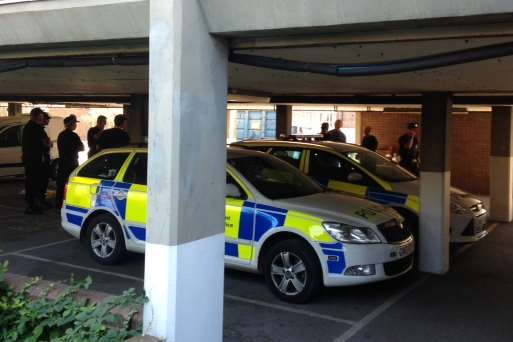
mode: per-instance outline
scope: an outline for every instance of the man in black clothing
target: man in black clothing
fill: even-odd
[[[372,151],[376,151],[378,146],[378,142],[377,138],[373,135],[371,133],[372,128],[369,126],[367,126],[364,131],[364,137],[362,140],[362,146]]]
[[[339,130],[342,128],[342,120],[339,119],[335,121],[335,128],[332,130],[326,133],[325,138],[325,140],[345,143],[346,141],[346,137],[344,133]]]
[[[323,122],[321,125],[321,130],[320,135],[322,135],[322,136],[321,140],[325,140],[329,129],[329,123],[327,122]]]
[[[399,139],[399,155],[401,159],[399,164],[403,167],[416,175],[419,175],[419,163],[418,158],[419,152],[418,145],[417,132],[418,124],[414,122],[408,124],[408,131],[403,135]]]
[[[88,145],[89,149],[88,156],[89,158],[99,151],[98,143],[99,139],[100,136],[104,129],[106,125],[107,121],[106,117],[102,115],[100,115],[97,119],[97,123],[95,127],[91,127],[88,131],[87,136]]]
[[[48,136],[44,128],[48,126],[51,118],[47,112],[43,112],[43,121],[42,123],[43,131],[46,143],[46,148],[44,152],[43,159],[43,168],[41,172],[42,181],[41,186],[42,184],[40,195],[41,206],[45,209],[51,209],[52,205],[46,199],[46,195],[48,187],[50,176],[51,178],[51,165],[50,150],[54,144]]]
[[[110,148],[114,148],[127,146],[130,141],[129,135],[126,133],[125,129],[127,121],[125,115],[117,115],[114,120],[115,127],[104,131],[101,134],[98,142],[99,150]]]
[[[43,128],[44,112],[41,108],[37,107],[31,110],[30,117],[30,121],[24,126],[22,137],[22,158],[25,170],[25,199],[28,205],[26,209],[25,213],[30,214],[42,214],[42,206],[40,202],[40,195],[44,186],[44,180],[41,173],[44,169],[44,162],[45,154],[49,147],[48,138]]]
[[[78,153],[84,150],[84,147],[78,135],[74,131],[77,126],[77,120],[75,115],[72,114],[65,118],[64,121],[65,129],[59,134],[57,142],[59,154],[59,166],[57,183],[56,204],[56,208],[60,209],[62,206],[65,186],[71,173],[78,165]]]

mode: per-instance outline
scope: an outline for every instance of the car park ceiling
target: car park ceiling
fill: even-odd
[[[246,95],[262,96],[281,95],[336,95],[359,94],[416,94],[429,91],[447,91],[461,93],[513,94],[513,77],[508,76],[513,73],[513,55],[481,61],[432,69],[376,76],[341,77],[299,72],[283,71],[231,63],[229,71],[229,84],[230,92],[237,96]],[[26,67],[16,70],[0,73],[0,95],[59,94],[86,94],[109,95],[146,93],[148,88],[148,65],[115,65],[58,67]],[[235,52],[307,62],[326,63],[360,63],[385,62],[477,47],[506,42],[513,42],[513,36],[446,39],[357,44],[353,43],[324,46],[287,47],[251,49],[245,49]]]

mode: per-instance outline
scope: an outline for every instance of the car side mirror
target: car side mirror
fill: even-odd
[[[361,181],[363,178],[362,174],[352,171],[354,172],[350,172],[347,178],[347,181],[353,183]]]
[[[226,184],[226,192],[225,196],[227,197],[234,198],[241,198],[242,196],[242,194],[238,187],[236,185],[229,183],[230,184]]]

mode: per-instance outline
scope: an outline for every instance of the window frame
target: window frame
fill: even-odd
[[[132,165],[132,163],[138,155],[145,155],[148,163],[148,154],[147,152],[139,151],[133,151],[130,156],[127,164],[122,166],[122,175],[120,170],[119,175],[121,176],[119,177],[121,182],[140,185],[143,186],[147,186],[147,182],[144,184],[129,182],[126,181],[125,178],[129,169]],[[146,180],[147,180],[148,174],[147,172],[146,176]]]
[[[8,125],[1,128],[3,129],[0,132],[0,137],[1,137],[8,134],[11,130],[15,130],[16,131],[17,139],[17,144],[14,145],[0,145],[0,148],[6,148],[21,147],[22,145],[22,125]],[[0,138],[0,144],[3,142]]]
[[[308,175],[313,178],[317,177],[312,174],[312,159],[314,153],[324,153],[338,159],[341,164],[348,166],[355,169],[363,177],[361,182],[351,182],[346,179],[344,180],[327,177],[323,177],[337,182],[341,182],[349,184],[368,187],[373,188],[382,188],[382,186],[374,179],[361,167],[352,162],[344,157],[330,151],[320,150],[314,149],[310,149],[308,157]],[[341,166],[345,168],[347,167]]]
[[[133,156],[134,153],[129,151],[111,151],[113,152],[103,153],[93,156],[95,157],[80,167],[76,173],[76,176],[86,178],[103,180],[110,181],[120,181],[123,177],[126,171],[126,169]],[[114,154],[125,154],[127,155],[124,161],[121,165],[115,177],[111,179],[105,178],[86,176],[81,174],[84,170],[88,166],[95,162],[99,159]]]
[[[275,146],[277,147],[272,147],[267,153],[279,159],[288,163],[297,168],[301,170],[302,169],[301,164],[304,153],[305,155],[305,151],[303,148],[299,147]],[[285,160],[280,157],[275,155],[274,153],[276,150],[285,151],[301,152],[298,160],[297,161],[297,165],[293,164],[292,164],[286,160]]]

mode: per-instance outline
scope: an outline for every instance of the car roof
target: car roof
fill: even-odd
[[[259,147],[257,146],[267,147],[265,146],[271,147],[275,146],[280,147],[294,147],[309,148],[322,149],[328,151],[335,151],[344,153],[352,151],[367,150],[359,145],[352,144],[327,141],[318,141],[306,142],[298,141],[276,140],[245,140],[238,142],[233,143],[230,145],[237,147]]]
[[[251,156],[267,156],[261,152],[244,149],[233,147],[227,147],[227,157],[230,159]],[[119,152],[125,152],[129,153],[134,152],[140,152],[147,153],[148,149],[145,147],[132,147],[128,146],[128,147],[115,148],[105,149],[100,152],[102,154],[112,153]]]

